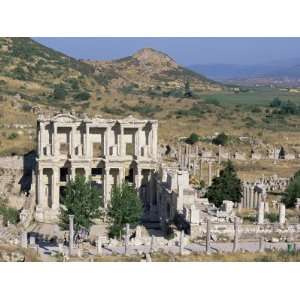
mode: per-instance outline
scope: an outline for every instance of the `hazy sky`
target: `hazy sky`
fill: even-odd
[[[115,59],[131,55],[139,49],[149,47],[159,50],[166,53],[182,65],[186,65],[212,63],[247,64],[253,64],[285,59],[300,58],[300,38],[34,38],[36,41],[76,58],[88,59],[107,60]]]

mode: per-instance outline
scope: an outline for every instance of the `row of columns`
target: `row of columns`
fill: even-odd
[[[157,124],[153,123],[149,134],[149,138],[150,152],[153,158],[157,160],[157,145],[158,141],[157,132]],[[90,128],[93,126],[89,123],[85,123],[85,130],[83,148],[83,153],[80,153],[89,159],[91,156],[91,143],[89,143],[90,137]],[[45,124],[42,122],[39,123],[38,148],[38,152],[40,157],[44,157],[44,148],[47,142],[44,140],[45,132]],[[120,156],[125,156],[126,152],[126,149],[124,141],[124,130],[125,128],[123,124],[120,124],[120,134],[117,141],[118,147],[117,154]],[[51,152],[52,156],[57,156],[58,154],[57,135],[58,123],[53,121],[53,129],[51,139],[52,143],[52,147]],[[69,127],[71,130],[69,146],[69,152],[73,158],[75,155],[75,143],[76,125],[61,126],[64,127]],[[142,128],[138,126],[134,136],[135,142],[135,155],[140,157],[141,153],[141,142]],[[112,126],[107,126],[104,135],[104,155],[107,156],[109,155],[109,138],[111,135]],[[46,153],[48,155],[51,153]]]
[[[48,207],[56,211],[59,207],[60,190],[59,192],[60,184],[60,167],[53,167],[44,169],[51,169],[51,178],[48,183],[51,188],[51,207]],[[40,208],[47,208],[48,205],[47,201],[49,196],[45,194],[45,187],[44,176],[45,176],[43,172],[44,168],[40,168],[37,173],[37,186],[38,204]],[[111,196],[110,170],[113,168],[105,167],[104,170],[103,190],[104,200],[104,204],[106,208]],[[136,168],[136,173],[134,177],[136,186],[138,189],[141,185],[142,175],[142,168]],[[125,171],[124,167],[118,168],[119,172],[117,180],[117,183],[120,184],[124,181],[125,177]],[[70,167],[71,174],[70,175],[70,179],[74,180],[76,175],[76,167]],[[85,172],[85,176],[88,177],[91,175],[91,168],[87,167],[84,167]]]
[[[250,185],[244,184],[243,187],[242,206],[243,208],[256,209],[261,201],[263,201],[263,198],[262,193],[255,191],[255,189],[254,185]]]

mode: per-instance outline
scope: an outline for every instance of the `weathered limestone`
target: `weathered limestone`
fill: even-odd
[[[102,254],[102,240],[100,236],[99,236],[97,240],[96,241],[96,245],[97,255],[101,256]]]
[[[236,216],[234,219],[234,237],[233,252],[237,252],[239,248],[239,231],[238,233],[239,228],[238,228],[239,226],[238,219]]]
[[[281,225],[285,224],[286,220],[286,208],[284,204],[282,203],[281,202],[279,209],[279,222]]]
[[[211,186],[212,182],[212,163],[210,160],[208,163],[208,186]]]
[[[263,224],[264,222],[264,202],[260,202],[259,204],[258,211],[258,224]]]
[[[69,255],[71,256],[73,254],[74,242],[74,215],[69,215]]]
[[[105,208],[110,200],[112,186],[126,180],[134,184],[139,191],[143,181],[143,188],[148,189],[141,196],[150,194],[150,184],[145,184],[144,174],[158,169],[157,138],[158,122],[154,120],[139,120],[130,116],[126,118],[117,120],[109,119],[104,119],[99,116],[90,119],[86,116],[80,117],[70,114],[61,113],[51,117],[40,115],[38,119],[38,154],[36,175],[37,202],[35,217],[38,222],[56,223],[58,219],[60,202],[65,186],[69,180],[74,179],[77,174],[90,177],[92,182],[96,183],[103,196]],[[145,203],[154,201],[148,197],[148,199],[142,199]],[[147,178],[149,183],[151,178]],[[153,176],[153,171],[150,176]]]
[[[207,222],[206,235],[206,253],[209,254],[210,254],[211,250],[210,246],[211,230],[211,222],[208,218]]]

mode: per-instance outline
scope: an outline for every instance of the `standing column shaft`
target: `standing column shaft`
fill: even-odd
[[[234,219],[234,241],[233,252],[234,252],[238,251],[239,245],[239,235],[238,230],[239,228],[238,219],[236,216]]]
[[[260,202],[259,204],[258,213],[258,224],[263,224],[264,222],[264,202]]]
[[[254,186],[251,186],[250,189],[250,200],[249,207],[251,210],[254,206]]]
[[[39,137],[39,141],[38,145],[39,147],[38,152],[39,150],[39,156],[42,157],[44,156],[44,140],[43,135],[44,137],[44,131],[45,127],[43,122],[40,121]]]
[[[43,168],[41,168],[38,170],[37,179],[37,183],[38,201],[38,205],[41,207],[45,207],[45,190],[44,183]]]
[[[286,219],[285,217],[285,213],[286,209],[284,204],[282,203],[281,202],[279,209],[279,223],[282,224],[280,225],[285,224]]]
[[[206,238],[206,253],[209,254],[210,254],[211,250],[210,248],[210,244],[211,228],[211,222],[208,218],[207,223]]]
[[[58,151],[57,138],[57,125],[54,121],[53,123],[53,127],[52,140],[52,155],[54,156],[58,155]]]
[[[71,140],[69,154],[70,152],[72,158],[73,157],[75,156],[75,130],[76,130],[75,126],[72,126],[71,129]]]
[[[89,125],[86,123],[85,141],[85,146],[84,144],[85,150],[85,155],[88,159],[90,157],[90,153],[89,140]]]
[[[128,250],[129,242],[129,224],[126,224],[125,239],[125,255],[128,255],[128,252],[129,248]]]
[[[69,215],[69,250],[70,256],[72,255],[73,251],[73,246],[74,230],[74,215]]]
[[[101,257],[102,253],[102,241],[100,236],[98,236],[98,238],[96,242],[97,251],[97,255],[100,255]]]
[[[58,167],[53,167],[52,172],[53,170],[52,177],[52,191],[51,195],[52,199],[52,209],[58,210],[57,209],[59,208],[59,180],[58,171]]]
[[[212,182],[212,163],[210,160],[208,163],[208,186],[211,186]]]

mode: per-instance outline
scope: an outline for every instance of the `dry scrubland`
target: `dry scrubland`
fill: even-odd
[[[270,107],[270,102],[277,96],[283,101],[292,100],[296,105],[300,105],[300,94],[294,93],[276,88],[243,88],[237,93],[233,91],[232,87],[219,84],[180,66],[168,56],[152,49],[143,49],[128,57],[110,62],[79,61],[41,45],[27,38],[0,38],[0,155],[21,154],[36,148],[36,136],[35,131],[36,117],[31,108],[38,106],[44,112],[52,112],[66,109],[111,118],[122,118],[130,114],[139,118],[154,118],[159,120],[159,143],[176,145],[177,139],[195,132],[201,137],[211,136],[217,132],[225,132],[232,140],[226,148],[232,152],[236,151],[250,153],[251,145],[237,141],[239,136],[248,136],[257,140],[258,148],[264,145],[282,145],[287,148],[300,144],[299,139],[300,118],[298,114],[274,114],[274,109]],[[297,162],[281,162],[275,165],[270,161],[261,161],[254,163],[237,162],[239,175],[244,179],[277,173],[281,176],[289,176],[300,167]],[[217,148],[206,142],[201,142],[201,148],[217,150]],[[14,128],[15,124],[29,125],[34,128]]]

